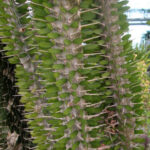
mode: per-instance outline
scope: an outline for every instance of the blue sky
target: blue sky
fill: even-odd
[[[142,35],[145,33],[146,33],[147,30],[150,30],[150,26],[144,26],[146,25],[142,26],[144,25],[140,25],[136,26],[131,26],[129,27],[129,31],[131,35],[131,39],[132,39],[134,44],[139,43],[140,43]],[[129,0],[129,1],[128,5],[132,8],[130,9],[142,9],[142,8],[146,9],[150,9],[150,0]],[[133,17],[138,17],[138,14],[134,14],[135,16]]]

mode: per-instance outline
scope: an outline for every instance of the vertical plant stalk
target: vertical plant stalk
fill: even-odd
[[[1,6],[0,8],[3,13],[3,15],[1,12],[1,18],[3,19],[1,23],[1,28],[2,42],[6,44],[3,51],[6,51],[7,56],[2,56],[6,58],[6,62],[8,57],[11,63],[13,63],[22,64],[20,65],[24,67],[21,69],[25,69],[28,72],[34,72],[34,67],[31,61],[29,53],[29,48],[26,41],[28,38],[25,37],[25,27],[26,23],[28,23],[26,16],[27,15],[22,13],[29,13],[27,11],[27,4],[22,1],[22,3],[18,3],[15,1],[11,1],[7,1],[1,2]],[[32,143],[29,131],[27,127],[27,120],[24,119],[24,107],[22,103],[20,101],[20,96],[22,96],[18,94],[18,90],[17,86],[15,86],[16,82],[16,78],[13,73],[16,67],[12,67],[15,68],[10,70],[13,72],[9,72],[9,76],[12,76],[13,80],[14,80],[12,84],[13,84],[11,89],[9,92],[13,95],[8,95],[10,96],[9,102],[8,100],[8,105],[6,108],[8,112],[8,114],[6,120],[6,125],[8,125],[10,130],[8,135],[7,138],[8,149],[11,149],[17,147],[21,147],[21,149],[29,149],[32,147]],[[3,20],[5,23],[7,24],[3,24]],[[11,96],[12,96],[12,100],[11,101]],[[18,13],[20,10],[20,14]],[[12,122],[15,121],[15,123]],[[16,65],[11,65],[14,66]]]
[[[114,102],[113,95],[111,75],[110,68],[111,68],[109,60],[111,54],[108,48],[109,44],[107,40],[109,37],[105,32],[106,25],[104,21],[104,17],[105,17],[104,13],[102,9],[102,5],[100,1],[92,1],[88,2],[84,0],[81,4],[82,10],[81,9],[82,27],[82,37],[84,42],[84,67],[81,72],[86,78],[82,83],[84,87],[87,91],[84,96],[85,100],[84,109],[85,110],[86,130],[87,137],[86,142],[88,146],[88,150],[109,149],[119,145],[121,141],[117,140],[116,131],[117,133],[116,127],[118,124],[116,108],[116,103]]]
[[[129,69],[130,68],[135,67],[137,67],[130,62],[126,60],[126,51],[128,51],[129,50],[122,46],[123,40],[122,35],[118,32],[122,30],[122,25],[121,27],[118,23],[117,25],[117,20],[119,20],[120,15],[116,15],[118,10],[121,10],[121,8],[117,7],[117,1],[115,0],[106,1],[108,0],[102,2],[102,10],[104,14],[104,22],[106,31],[105,34],[107,35],[108,39],[108,49],[106,49],[110,52],[109,59],[109,60],[111,64],[109,64],[110,68],[110,72],[112,81],[112,85],[113,97],[116,104],[116,109],[120,106],[123,108],[118,111],[118,120],[119,122],[118,127],[122,127],[121,128],[118,132],[122,137],[122,134],[125,138],[126,139],[121,142],[122,147],[130,149],[137,146],[141,145],[133,142],[137,137],[136,132],[138,129],[136,121],[137,121],[138,117],[136,119],[134,115],[138,112],[136,112],[136,105],[134,105],[134,103],[132,99],[132,94],[139,92],[132,89],[138,89],[139,83],[138,85],[136,81],[131,81],[131,77],[127,78],[124,76],[129,75],[133,76],[133,74],[138,72],[134,69],[131,75]],[[142,107],[139,107],[139,110],[143,111]],[[132,86],[135,82],[137,85],[136,86]],[[130,64],[127,66],[126,68],[126,64]],[[128,115],[126,114],[130,114],[130,118]],[[134,56],[133,53],[130,55]],[[126,85],[130,85],[130,86],[126,86]],[[126,96],[129,95],[131,96]],[[142,102],[141,105],[142,106]]]
[[[23,17],[19,15],[21,14],[18,14],[17,10],[17,6],[16,2],[12,0],[13,1],[9,0],[7,0],[4,2],[8,5],[8,9],[6,6],[5,10],[10,16],[14,16],[14,18],[12,17],[13,18],[8,18],[7,21],[11,24],[15,24],[15,30],[11,30],[12,38],[17,38],[13,35],[15,35],[15,32],[21,33],[17,36],[18,38],[18,42],[20,42],[20,44],[15,44],[14,47],[15,45],[16,50],[18,50],[18,54],[17,54],[21,64],[22,64],[25,70],[27,70],[27,72],[33,72],[35,71],[35,67],[33,65],[31,61],[31,57],[28,53],[28,51],[29,47],[27,45],[25,40],[24,33],[23,33],[25,29],[24,25],[22,23],[21,25],[20,18]],[[21,56],[26,56],[24,57],[19,57]],[[22,42],[23,44],[22,46],[21,44]],[[24,15],[23,13],[22,15]]]
[[[10,64],[4,53],[2,49],[1,52],[1,96],[2,94],[1,101],[1,110],[3,115],[1,119],[2,119],[1,125],[2,129],[1,138],[3,138],[2,149],[12,149],[17,146],[20,146],[21,149],[23,149],[25,145],[23,144],[26,144],[26,146],[31,144],[30,142],[25,139],[31,138],[29,133],[25,131],[25,128],[27,128],[27,124],[26,121],[22,121],[24,118],[24,114],[23,116],[24,111],[24,107],[22,103],[21,105],[20,98],[20,96],[14,96],[18,94],[18,87],[15,86],[16,81],[15,76],[14,69],[15,71],[15,66],[14,64]]]
[[[86,112],[90,113],[95,115],[88,116],[86,124],[93,126],[97,123],[97,131],[95,126],[88,134],[91,140],[88,142],[89,148],[94,149],[98,148],[101,149],[117,148],[126,149],[139,148],[143,147],[141,143],[137,141],[142,139],[140,134],[143,133],[140,123],[142,123],[141,117],[143,116],[143,106],[141,96],[141,89],[139,75],[136,65],[133,61],[133,57],[134,57],[130,41],[129,40],[129,35],[122,35],[127,30],[128,26],[125,15],[122,13],[127,9],[126,5],[127,1],[123,1],[119,2],[114,0],[108,1],[89,1],[91,2],[83,1],[81,4],[82,9],[81,13],[82,17],[82,36],[85,42],[84,51],[84,72],[81,73],[84,74],[88,77],[83,84],[86,90],[93,89],[87,93],[88,97],[84,96],[86,101],[90,101],[94,103],[96,101],[98,105],[95,104],[95,108],[86,109]],[[87,121],[93,119],[93,124]],[[139,103],[139,107],[137,107],[136,100]],[[137,80],[135,80],[133,76],[135,76]],[[138,110],[141,112],[138,115]],[[91,84],[92,88],[89,88]],[[137,100],[137,95],[139,96]],[[98,127],[98,122],[100,124]]]
[[[68,138],[68,141],[66,145],[66,150],[72,149],[72,148],[80,150],[86,149],[85,141],[86,141],[84,130],[85,130],[82,124],[84,121],[83,122],[84,113],[81,105],[83,101],[82,97],[86,91],[85,92],[83,88],[80,84],[80,82],[85,78],[80,75],[78,71],[83,67],[82,60],[82,53],[83,55],[82,48],[81,30],[80,19],[80,14],[78,5],[78,1],[75,1],[63,0],[60,2],[56,2],[55,10],[59,11],[55,12],[57,20],[56,21],[52,23],[54,33],[60,35],[56,38],[54,40],[55,45],[52,47],[55,49],[59,49],[62,51],[61,53],[56,55],[57,60],[54,64],[54,68],[56,66],[62,66],[62,68],[54,70],[54,72],[59,74],[59,75],[56,79],[56,84],[60,89],[58,93],[58,97],[60,102],[61,100],[64,104],[59,108],[61,108],[60,112],[65,113],[64,121],[62,123],[66,128],[64,132],[64,138]],[[59,82],[61,83],[62,82],[64,84],[60,85],[59,86]]]
[[[109,57],[109,61],[111,61],[110,67],[111,77],[114,82],[113,83],[113,87],[114,93],[113,97],[117,104],[117,106],[131,106],[132,108],[132,104],[129,98],[121,97],[126,94],[131,94],[130,90],[126,88],[123,87],[124,84],[128,84],[129,82],[129,80],[123,78],[123,75],[128,74],[127,70],[121,66],[126,63],[125,56],[121,56],[121,53],[123,52],[124,48],[118,44],[121,43],[121,36],[120,34],[116,34],[120,27],[119,25],[115,24],[117,22],[118,18],[118,16],[116,15],[112,15],[112,12],[117,12],[117,8],[113,8],[112,5],[117,3],[117,0],[111,0],[109,1],[105,0],[107,1],[102,1],[102,8],[104,16],[104,22],[106,29],[106,37],[109,37],[108,45],[108,49],[107,49],[110,53]],[[130,144],[131,139],[132,140],[134,133],[134,124],[135,120],[134,119],[130,119],[132,120],[126,118],[122,123],[125,126],[130,123],[132,124],[133,128],[125,128],[122,134],[126,137],[127,141],[126,144]],[[129,111],[124,108],[122,108],[122,111],[118,116],[120,119],[124,117],[122,116]],[[127,145],[128,149],[130,146],[131,145]]]

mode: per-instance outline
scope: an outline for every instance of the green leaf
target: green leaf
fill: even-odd
[[[74,40],[73,43],[77,44],[81,44],[83,40],[80,38],[78,38]]]
[[[38,33],[42,35],[49,33],[51,30],[49,28],[46,28],[38,30]]]
[[[46,49],[51,47],[52,45],[52,43],[50,42],[40,42],[39,45],[40,47]]]
[[[48,37],[52,39],[55,39],[59,37],[60,35],[60,34],[56,32],[52,32],[48,34]]]
[[[46,16],[46,20],[49,22],[53,22],[56,21],[56,18],[50,16]]]
[[[72,28],[78,28],[79,26],[79,22],[78,21],[74,21],[71,25]]]
[[[106,72],[102,74],[102,78],[106,78],[109,77],[110,73],[108,72]]]
[[[60,87],[61,86],[66,83],[67,80],[65,79],[61,79],[56,81],[56,86]]]
[[[81,1],[81,7],[84,8],[89,8],[90,6],[93,2],[92,0],[87,0],[89,1]]]
[[[64,43],[65,45],[69,46],[72,42],[70,40],[66,39],[65,38]]]
[[[64,65],[62,64],[55,64],[54,63],[53,68],[59,70],[60,69],[64,69]]]

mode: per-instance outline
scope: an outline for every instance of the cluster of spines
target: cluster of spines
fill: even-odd
[[[31,3],[33,11],[33,22],[36,20],[35,24],[37,29],[37,33],[36,35],[40,40],[38,44],[38,50],[41,61],[38,66],[37,73],[41,77],[40,82],[44,88],[44,92],[43,96],[45,100],[42,103],[41,114],[37,117],[44,120],[41,124],[43,127],[43,132],[39,135],[33,131],[33,136],[36,136],[35,141],[38,142],[37,149],[45,148],[54,149],[82,149],[85,142],[84,137],[81,124],[82,118],[79,117],[83,115],[79,106],[80,96],[79,96],[81,88],[78,83],[81,78],[78,73],[78,69],[82,67],[82,65],[80,62],[80,58],[82,58],[81,47],[81,42],[79,20],[78,7],[78,3],[73,1],[51,2],[46,2],[42,3],[42,1],[32,1]],[[41,141],[43,138],[43,134],[47,134],[47,139],[42,142]],[[41,10],[44,12],[42,14],[36,13]],[[45,23],[41,19],[41,14],[44,21],[45,19]],[[45,142],[48,144],[43,147],[43,145]]]
[[[108,65],[107,55],[105,49],[108,45],[104,43],[105,33],[104,34],[103,31],[104,25],[102,20],[103,14],[101,11],[102,7],[100,3],[98,2],[88,1],[84,1],[81,3],[82,11],[81,9],[82,31],[82,36],[84,43],[83,51],[84,53],[84,58],[83,62],[84,66],[83,70],[81,70],[81,74],[86,77],[84,81],[81,82],[83,86],[88,92],[83,96],[85,100],[86,104],[84,109],[86,114],[86,126],[87,138],[88,148],[93,150],[99,148],[108,148],[108,143],[104,143],[107,138],[107,137],[105,133],[106,125],[108,129],[109,127],[109,119],[107,119],[108,112],[111,107],[115,107],[112,104],[111,95],[111,91],[105,87],[110,85],[108,77],[110,73],[106,72]]]
[[[9,145],[7,145],[7,149],[15,148],[19,146],[23,149],[31,149],[32,141],[30,138],[30,133],[27,127],[27,122],[25,118],[24,117],[24,107],[20,100],[21,95],[18,94],[18,86],[14,84],[16,84],[16,76],[14,76],[15,72],[16,65],[21,66],[23,66],[21,71],[27,70],[27,72],[31,72],[33,68],[31,63],[30,56],[28,49],[29,50],[26,43],[28,42],[29,38],[27,37],[25,29],[26,25],[30,26],[29,25],[28,12],[28,5],[24,2],[27,2],[25,0],[19,1],[11,1],[7,0],[5,1],[1,1],[0,12],[1,19],[0,22],[0,36],[2,39],[2,44],[5,44],[2,51],[3,56],[1,57],[5,57],[5,60],[8,64],[9,66],[8,60],[13,64],[15,64],[11,66],[11,72],[9,72],[9,76],[13,78],[12,84],[12,88],[10,83],[9,85],[10,87],[9,95],[6,108],[5,109],[11,112],[8,112],[8,116],[6,116],[6,125],[8,126],[9,132],[7,136],[6,143],[9,144],[9,140],[14,142]],[[16,138],[16,142],[14,137],[13,136],[17,137]],[[4,56],[4,51],[6,52]],[[23,78],[24,76],[20,77]],[[19,144],[18,146],[16,145]]]
[[[142,88],[141,87],[139,78],[139,74],[137,71],[136,62],[133,61],[134,53],[133,55],[132,47],[129,35],[123,35],[124,32],[128,30],[128,24],[126,21],[126,17],[123,13],[129,8],[126,5],[128,1],[123,1],[119,2],[115,1],[100,1],[102,2],[95,1],[95,3],[92,1],[83,1],[81,5],[84,9],[81,12],[83,26],[82,32],[86,42],[84,47],[85,51],[84,55],[88,56],[84,64],[89,65],[88,61],[92,60],[94,62],[92,67],[90,66],[94,70],[85,70],[82,74],[87,74],[89,79],[96,71],[94,78],[96,79],[85,80],[85,88],[91,87],[89,80],[95,86],[95,90],[97,97],[97,102],[101,100],[101,107],[98,107],[97,112],[91,107],[91,113],[95,113],[95,120],[97,114],[97,120],[95,123],[101,122],[102,127],[98,128],[95,134],[93,129],[93,135],[95,137],[99,130],[102,134],[96,136],[100,136],[96,142],[96,137],[93,143],[93,147],[99,146],[101,148],[105,148],[110,147],[114,148],[135,149],[141,148],[143,147],[140,141],[143,142],[140,136],[143,132],[141,123],[145,121],[140,118],[140,117],[144,111],[142,103],[142,98],[140,97]],[[93,101],[94,99],[94,94],[91,94],[91,99],[89,94],[85,99]],[[94,120],[90,122],[94,124]],[[94,53],[97,55],[94,58]],[[97,33],[100,32],[98,37]],[[95,64],[94,60],[97,61]],[[92,91],[94,90],[92,86]],[[138,104],[136,103],[138,100]],[[102,140],[102,142],[98,142]]]
[[[141,104],[133,104],[141,102],[139,81],[134,79],[133,74],[138,78],[135,64],[132,64],[133,57],[128,35],[124,36],[121,40],[123,33],[127,26],[125,21],[118,21],[125,17],[122,12],[127,8],[122,6],[127,2],[125,1],[118,2],[114,0],[99,1],[88,0],[90,1],[83,0],[79,7],[79,0],[73,1],[74,0],[50,1],[34,0],[30,1],[29,6],[32,10],[31,16],[28,16],[29,20],[26,17],[28,5],[23,1],[11,1],[7,0],[4,6],[8,14],[8,18],[13,14],[15,20],[12,24],[12,18],[4,21],[10,27],[7,32],[2,33],[11,37],[11,40],[3,39],[8,45],[5,49],[8,50],[7,56],[17,56],[10,59],[10,62],[17,63],[16,71],[16,75],[18,79],[18,85],[20,89],[20,94],[22,97],[22,101],[25,105],[26,110],[25,114],[29,123],[34,141],[38,146],[34,147],[38,150],[57,149],[75,150],[76,149],[81,150],[85,149],[92,150],[97,150],[98,148],[117,149],[123,148],[126,149],[131,149],[139,146],[132,143],[135,133],[129,135],[128,131],[139,132],[131,127],[132,124],[138,125],[141,121],[132,119],[137,115],[141,116],[142,111]],[[12,27],[16,27],[14,31],[11,31]],[[4,24],[1,29],[5,29]]]

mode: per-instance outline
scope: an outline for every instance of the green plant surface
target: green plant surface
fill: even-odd
[[[18,95],[18,87],[15,86],[16,81],[15,74],[15,66],[14,64],[10,64],[7,57],[5,55],[3,49],[5,45],[1,43],[0,56],[0,105],[0,131],[1,135],[0,140],[0,148],[3,149],[12,149],[14,146],[19,144],[22,149],[24,150],[26,146],[30,145],[33,143],[32,142],[27,140],[29,137],[30,139],[30,133],[26,131],[27,125],[27,121],[23,120],[25,119],[24,114],[24,107],[22,103],[20,101],[20,95]],[[13,137],[13,135],[16,135],[16,139],[12,140],[11,141],[11,137]],[[23,144],[27,143],[26,144],[26,145]]]
[[[1,126],[1,135],[4,136],[2,143],[1,142],[2,149],[7,149],[9,150],[14,148],[19,147],[24,150],[31,148],[32,144],[30,133],[27,126],[27,121],[24,116],[25,115],[24,110],[24,105],[20,101],[21,96],[18,92],[18,86],[16,86],[16,78],[15,74],[16,64],[20,64],[24,68],[30,71],[32,66],[30,62],[28,62],[27,54],[25,54],[25,51],[28,50],[26,46],[26,40],[29,38],[25,38],[24,26],[30,22],[26,17],[26,13],[28,12],[27,8],[27,4],[24,4],[25,0],[22,1],[0,1],[1,4],[0,9],[0,35],[1,39],[0,46],[2,46],[0,51],[1,53],[0,57],[1,65],[0,77],[1,81],[0,82],[1,86],[0,91],[1,94],[0,101],[2,105],[1,110],[5,115],[3,118]]]
[[[132,43],[129,39],[130,35],[124,34],[128,29],[128,25],[124,12],[128,9],[126,0],[119,1],[115,0],[60,0],[31,0],[28,4],[18,0],[18,4],[13,0],[1,1],[1,8],[0,35],[2,38],[2,42],[8,44],[5,48],[7,56],[13,56],[8,60],[12,63],[16,64],[15,74],[17,78],[16,84],[19,88],[19,95],[21,95],[21,101],[25,107],[25,114],[29,127],[26,131],[30,131],[32,138],[36,150],[98,150],[102,149],[117,150],[121,149],[126,150],[144,150],[143,140],[140,135],[144,133],[142,128],[145,121],[143,117],[145,114],[142,96],[142,89],[140,75],[137,65],[138,60],[134,61],[134,53],[132,49]],[[29,8],[33,11],[29,16]],[[24,17],[27,13],[29,17]]]

